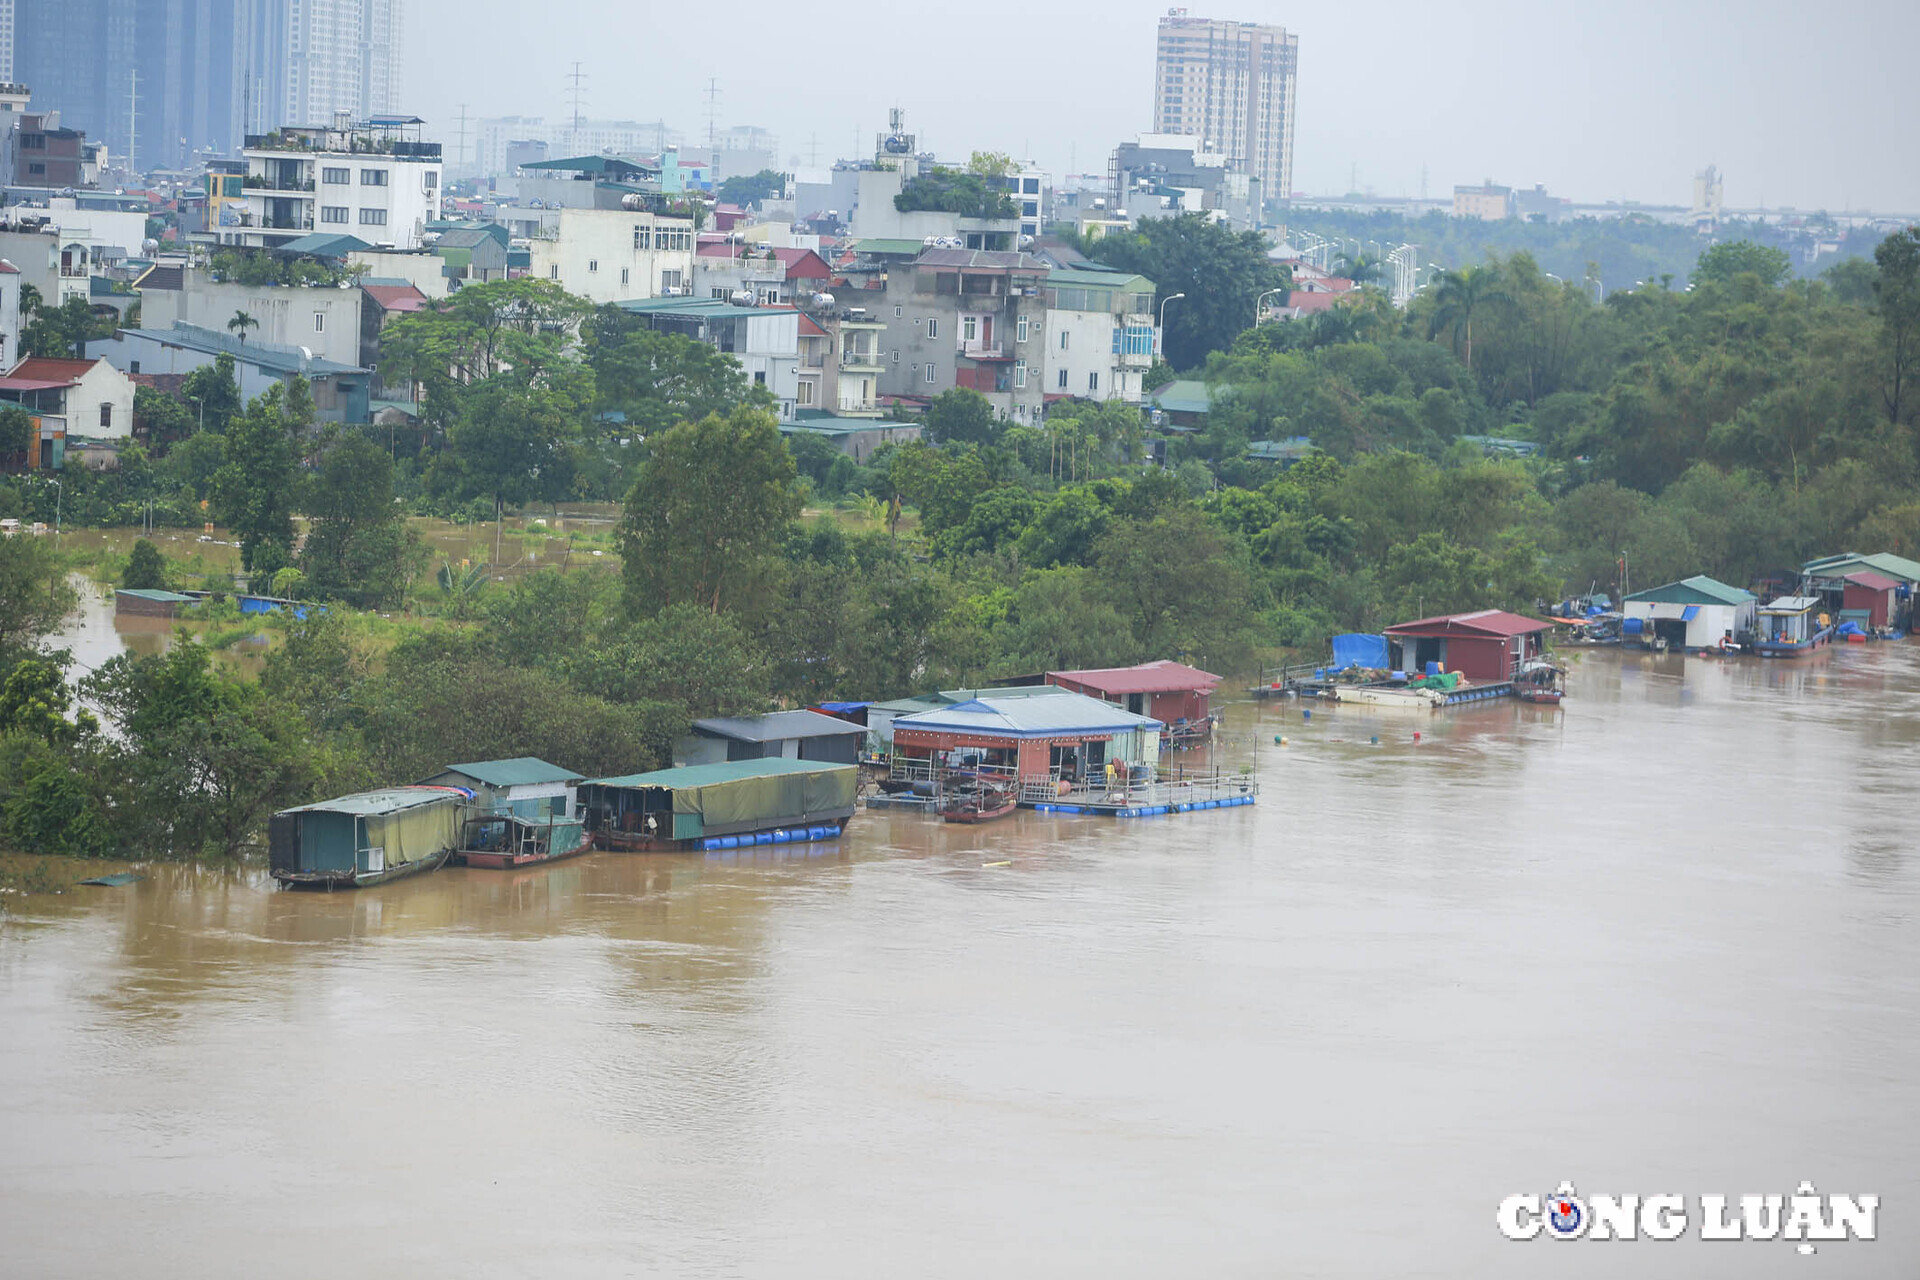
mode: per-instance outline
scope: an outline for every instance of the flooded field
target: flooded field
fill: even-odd
[[[1440,712],[1232,704],[1217,763],[1254,768],[1262,789],[1255,807],[1133,822],[1036,813],[964,830],[903,813],[860,814],[842,844],[675,856],[599,855],[519,873],[455,870],[333,897],[276,892],[262,873],[153,867],[139,884],[18,900],[0,926],[0,1268],[22,1276],[468,1275],[473,1276],[1892,1276],[1920,1269],[1920,870],[1914,863],[1920,644],[1881,643],[1783,664],[1586,652],[1575,659],[1564,709],[1500,703]],[[1499,1200],[1568,1181],[1585,1193],[1792,1194],[1797,1184],[1880,1197],[1880,1239],[1799,1253],[1787,1242],[1508,1243],[1494,1226]]]

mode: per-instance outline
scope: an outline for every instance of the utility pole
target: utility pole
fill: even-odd
[[[717,164],[717,130],[718,100],[719,94],[717,77],[710,77],[709,86],[707,91],[708,143],[710,165]]]
[[[456,154],[459,163],[465,163],[465,145],[467,105],[463,102],[460,106],[460,114],[458,124],[458,139]],[[476,162],[476,171],[478,167]]]
[[[582,71],[582,62],[575,61],[569,78],[571,82],[570,95],[572,99],[572,124],[570,149],[577,154],[580,149],[580,136],[582,129],[582,121],[581,106],[583,98],[583,83],[586,77]]]

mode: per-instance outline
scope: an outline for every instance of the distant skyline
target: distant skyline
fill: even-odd
[[[1911,163],[1915,118],[1906,62],[1920,42],[1920,5],[1843,0],[1814,9],[1761,0],[1734,12],[1718,4],[1632,0],[1569,7],[1477,0],[1448,8],[1386,0],[1365,12],[1261,3],[1186,6],[1193,15],[1279,24],[1300,37],[1294,188],[1320,195],[1357,189],[1394,197],[1449,194],[1454,183],[1537,184],[1581,202],[1689,203],[1693,174],[1711,163],[1722,171],[1727,205],[1920,212],[1920,167]],[[665,121],[693,139],[704,135],[708,78],[719,78],[718,125],[763,125],[778,136],[782,165],[817,146],[821,164],[868,153],[890,106],[900,105],[924,146],[955,160],[978,148],[1030,158],[1056,175],[1103,172],[1114,144],[1151,126],[1155,35],[1166,4],[1112,0],[1090,21],[1083,7],[982,0],[947,18],[904,8],[861,19],[758,0],[741,0],[725,9],[622,7],[565,0],[533,11],[507,0],[413,0],[407,9],[408,87],[402,103],[450,142],[461,102],[470,116],[570,115],[568,76],[576,59],[587,77],[583,115]]]

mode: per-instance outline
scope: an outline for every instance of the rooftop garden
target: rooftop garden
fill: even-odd
[[[1009,219],[1017,217],[1017,208],[1011,197],[997,186],[992,176],[952,169],[937,167],[906,182],[900,194],[894,197],[895,208],[900,212],[941,211],[968,217],[988,219]]]
[[[364,266],[347,266],[312,258],[283,258],[261,251],[225,249],[213,254],[209,262],[209,269],[214,282],[259,286],[300,286],[333,287],[355,283],[366,270]]]

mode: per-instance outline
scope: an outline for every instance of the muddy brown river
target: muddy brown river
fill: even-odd
[[[134,886],[15,901],[0,927],[0,1273],[10,1276],[916,1277],[1911,1276],[1920,1268],[1920,787],[1920,644],[1878,643],[1784,664],[1591,653],[1578,657],[1563,710],[1500,703],[1445,712],[1231,705],[1221,762],[1254,766],[1263,790],[1256,807],[1133,822],[1038,813],[966,830],[903,814],[861,813],[840,846],[681,856],[600,855],[515,874],[461,869],[333,897],[275,891],[262,873],[159,867]],[[1550,1192],[1565,1179],[1582,1194],[1792,1195],[1798,1185],[1879,1198],[1877,1239],[1798,1247],[1774,1241],[1507,1241],[1495,1225],[1504,1196]]]

